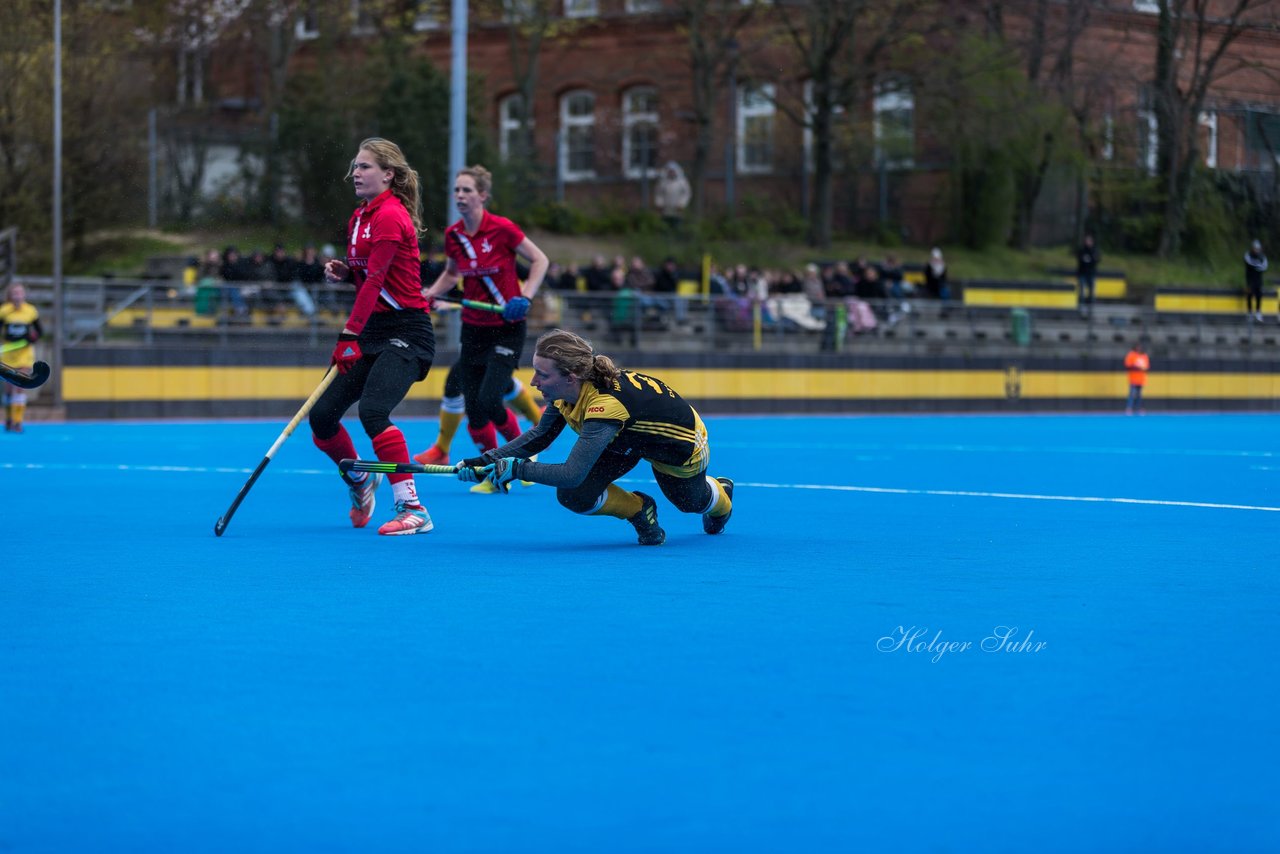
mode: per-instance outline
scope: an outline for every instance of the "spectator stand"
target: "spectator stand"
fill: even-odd
[[[1129,298],[1129,290],[1126,276],[1123,271],[1115,270],[1100,270],[1095,274],[1094,291],[1095,300],[1123,302]],[[1074,287],[1078,287],[1078,280],[1074,270],[1065,268],[1055,268],[1048,271],[1050,275],[1057,277]]]
[[[1157,313],[1189,313],[1244,316],[1246,310],[1245,291],[1239,287],[1196,288],[1178,287],[1161,287],[1156,289],[1154,305]],[[1270,288],[1264,288],[1262,305],[1263,315],[1276,315],[1280,306],[1275,279]]]

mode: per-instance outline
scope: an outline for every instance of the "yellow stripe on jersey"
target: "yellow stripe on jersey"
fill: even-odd
[[[673,424],[660,422],[636,421],[630,429],[653,434],[669,436],[675,439],[692,442],[696,442],[697,436],[696,431]]]

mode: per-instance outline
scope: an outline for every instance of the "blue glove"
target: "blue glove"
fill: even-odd
[[[519,464],[523,461],[517,458],[506,457],[484,467],[483,471],[485,478],[504,493],[508,492],[512,481],[520,479],[519,474]]]
[[[522,296],[517,296],[510,299],[506,304],[503,313],[503,319],[508,322],[517,322],[523,320],[526,316],[530,307],[530,300]]]
[[[485,479],[483,470],[486,466],[486,461],[481,455],[459,461],[455,467],[455,474],[458,480],[465,483],[477,483]]]

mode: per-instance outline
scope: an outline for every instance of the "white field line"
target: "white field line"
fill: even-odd
[[[846,485],[756,482],[739,480],[736,486],[766,489],[791,489],[857,493],[998,499],[1011,500],[1134,505],[1269,512],[1280,512],[1280,507],[1274,506],[1099,496],[1081,496],[960,490],[918,489]],[[28,464],[0,463],[0,470],[101,471],[181,473],[251,474],[253,468],[113,464]],[[271,470],[278,474],[293,474],[335,476],[333,469],[281,468]],[[647,483],[652,482],[635,478],[621,478],[622,483]],[[452,475],[434,475],[441,478]]]

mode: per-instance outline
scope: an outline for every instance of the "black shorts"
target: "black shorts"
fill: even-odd
[[[401,357],[418,361],[418,382],[425,378],[433,362],[435,346],[434,329],[430,316],[427,312],[418,310],[402,310],[390,312],[374,312],[358,339],[362,352],[368,356],[376,356],[390,349]]]

